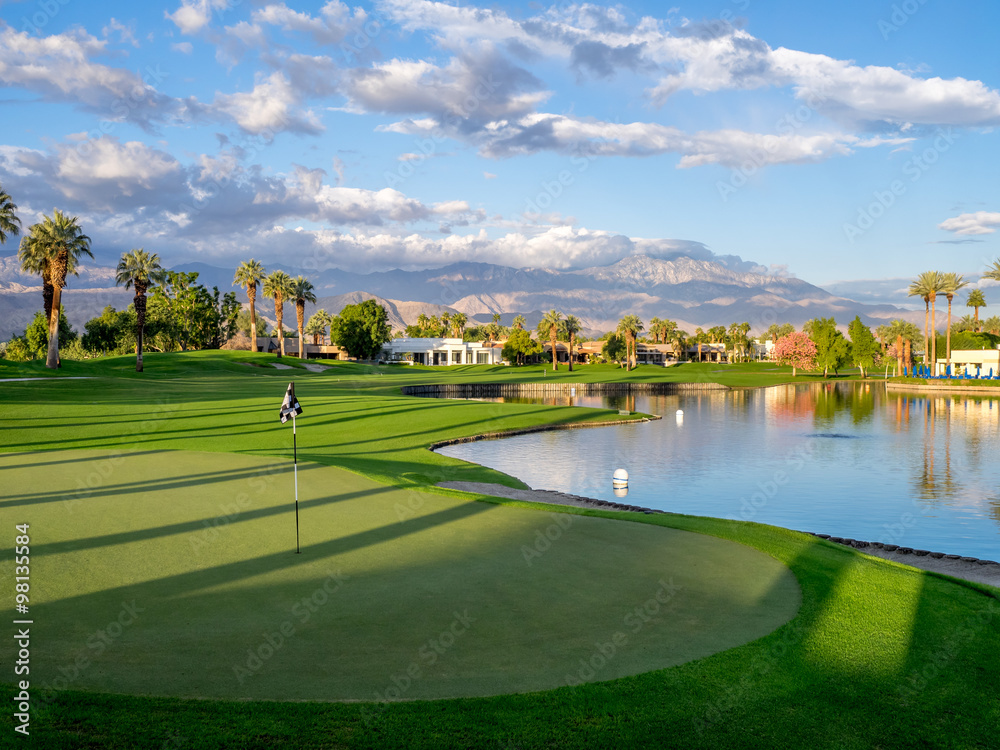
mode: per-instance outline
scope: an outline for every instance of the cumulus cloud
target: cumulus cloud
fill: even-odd
[[[839,60],[825,55],[770,46],[739,27],[721,20],[671,27],[666,21],[645,17],[628,24],[619,11],[586,5],[562,5],[525,20],[515,20],[502,10],[459,7],[428,0],[387,0],[384,7],[407,31],[428,30],[445,47],[482,40],[505,45],[519,56],[541,55],[565,60],[577,72],[607,79],[622,69],[646,72],[664,71],[647,92],[652,102],[661,105],[680,90],[701,93],[767,87],[787,88],[807,105],[847,126],[864,129],[913,124],[932,126],[991,126],[1000,124],[1000,94],[979,81],[920,77],[916,71],[880,66],[861,66],[850,60]]]
[[[972,213],[963,213],[956,217],[950,218],[939,224],[938,228],[961,235],[982,235],[995,233],[997,228],[1000,224],[1000,212],[979,211]]]
[[[212,109],[229,115],[245,132],[255,135],[288,131],[318,134],[325,129],[312,111],[299,109],[300,94],[282,73],[276,72],[256,83],[252,91],[230,94],[217,94]]]
[[[222,15],[230,8],[231,0],[182,0],[181,4],[172,14],[164,10],[164,17],[174,23],[183,34],[196,34],[206,27],[210,22],[213,11]]]
[[[140,74],[96,63],[92,59],[106,53],[107,40],[100,40],[79,29],[45,37],[36,37],[5,27],[0,29],[0,84],[32,91],[49,101],[68,102],[110,121],[130,121],[148,130],[155,124],[183,119],[187,114],[187,103],[164,95],[155,86],[168,75],[159,68],[148,68]]]

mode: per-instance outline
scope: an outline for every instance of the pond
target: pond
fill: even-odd
[[[681,513],[754,521],[800,530],[989,559],[1000,560],[1000,401],[994,397],[923,395],[886,391],[882,382],[790,385],[767,388],[652,395],[564,397],[533,402],[625,409],[664,416],[655,422],[581,430],[561,430],[448,446],[439,452],[514,475],[531,486]],[[611,478],[618,467],[630,473],[627,499],[615,498]]]

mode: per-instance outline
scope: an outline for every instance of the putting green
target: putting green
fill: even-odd
[[[31,546],[32,687],[165,695],[263,699],[372,700],[475,696],[542,690],[583,681],[604,680],[672,666],[759,638],[794,617],[800,603],[799,585],[785,565],[755,550],[721,539],[649,525],[505,506],[382,486],[350,472],[310,463],[298,465],[302,553],[296,555],[291,463],[285,460],[218,453],[159,451],[112,452],[91,450],[0,455],[5,533],[16,523],[30,523]],[[3,661],[14,655],[9,638],[0,648]]]

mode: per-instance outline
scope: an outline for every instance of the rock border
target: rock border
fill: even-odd
[[[900,555],[913,555],[919,557],[926,557],[974,563],[981,565],[1000,565],[997,561],[973,557],[942,553],[892,544],[887,544],[880,542],[871,542],[849,538],[844,538],[821,533],[806,532],[816,537],[839,544],[863,550],[869,548],[882,550]]]

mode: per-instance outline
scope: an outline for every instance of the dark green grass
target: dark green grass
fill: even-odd
[[[350,472],[310,463],[298,466],[302,553],[295,553],[292,468],[288,461],[185,451],[0,453],[0,470],[12,499],[0,502],[5,514],[31,520],[36,591],[31,607],[39,648],[33,661],[36,685],[61,686],[60,669],[82,657],[89,662],[66,687],[114,692],[191,697],[339,700],[368,700],[398,689],[404,699],[490,695],[555,688],[580,671],[578,660],[591,658],[596,643],[612,643],[617,632],[627,640],[599,673],[609,679],[690,661],[762,637],[793,617],[800,603],[798,584],[784,565],[748,547],[682,531],[492,505],[444,495],[389,488]],[[0,646],[5,662],[16,654],[13,641]],[[572,595],[553,594],[567,580],[572,580]],[[113,623],[123,613],[127,623],[120,633]]]
[[[882,561],[792,531],[690,516],[629,516],[621,524],[655,524],[727,538],[761,550],[790,566],[802,590],[799,616],[763,639],[679,666],[620,679],[529,694],[425,702],[348,704],[193,701],[65,691],[35,713],[31,741],[13,735],[10,712],[0,724],[0,744],[22,747],[211,747],[256,748],[406,747],[533,748],[568,747],[993,748],[1000,723],[1000,612],[994,589],[957,583]],[[0,385],[0,439],[3,451],[81,448],[195,449],[288,458],[288,428],[277,427],[276,410],[290,373],[235,365],[232,353],[153,357],[144,377],[129,372],[129,358],[99,363],[65,363],[66,374],[99,374],[99,380]],[[299,425],[303,458],[362,472],[403,487],[422,487],[441,479],[512,480],[426,452],[420,447],[443,437],[584,417],[585,410],[489,404],[425,402],[398,396],[401,383],[467,380],[478,368],[450,368],[445,373],[343,364],[325,374],[295,373],[297,390],[308,412]],[[571,573],[552,585],[552,600],[573,596]],[[676,369],[641,368],[628,376],[647,381]],[[0,697],[11,706],[10,676],[4,674]],[[1,377],[24,376],[22,368],[10,368]],[[783,375],[760,373],[760,385]],[[731,377],[757,377],[748,369]],[[626,514],[585,513],[622,518]],[[586,382],[580,370],[571,379]],[[591,412],[591,418],[618,416]]]

